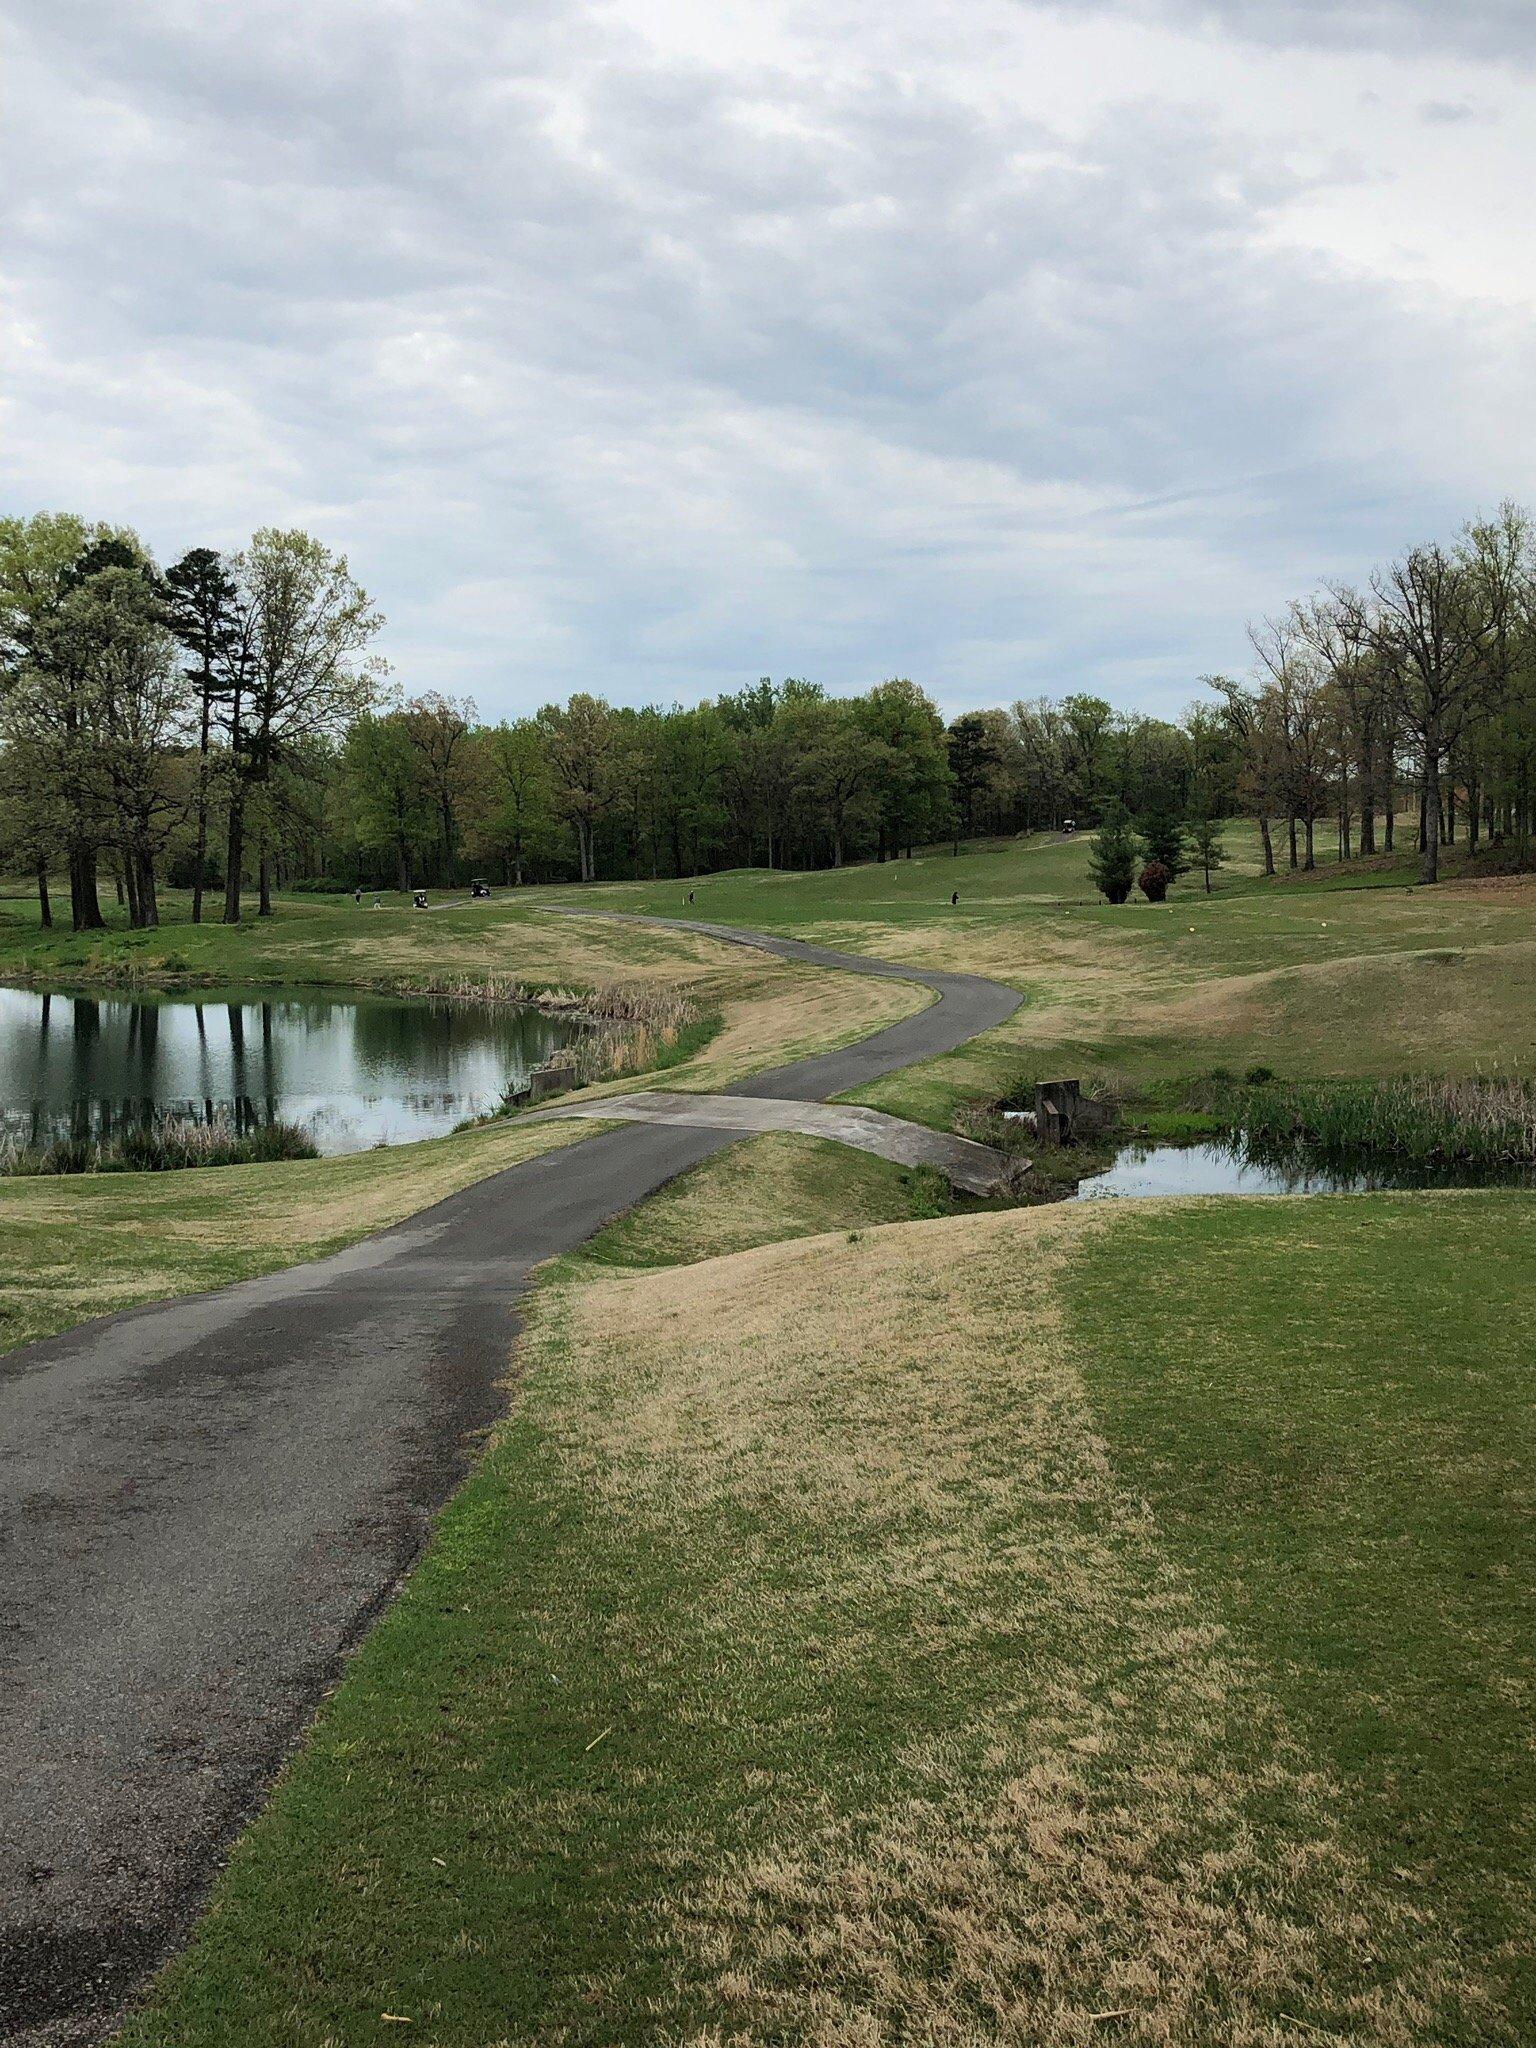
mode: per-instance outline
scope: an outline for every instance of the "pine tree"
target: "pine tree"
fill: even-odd
[[[1090,876],[1103,896],[1113,904],[1122,904],[1127,900],[1134,882],[1138,858],[1138,846],[1125,806],[1115,798],[1106,805],[1089,863]]]
[[[1185,827],[1172,810],[1159,808],[1147,813],[1138,823],[1147,862],[1161,865],[1171,882],[1186,872],[1189,866],[1188,847]]]
[[[1211,893],[1211,878],[1214,871],[1226,863],[1226,854],[1219,821],[1203,811],[1195,817],[1190,827],[1189,842],[1194,865],[1202,871],[1205,893]]]

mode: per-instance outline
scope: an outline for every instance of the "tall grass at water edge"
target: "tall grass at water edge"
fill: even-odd
[[[1233,1091],[1217,1110],[1251,1149],[1305,1150],[1320,1157],[1391,1159],[1426,1167],[1450,1163],[1487,1167],[1536,1164],[1536,1081],[1514,1076],[1439,1077],[1405,1076],[1378,1082],[1269,1080]]]
[[[40,1146],[26,1145],[11,1137],[0,1138],[0,1176],[13,1176],[154,1171],[271,1162],[316,1157],[319,1151],[307,1130],[291,1122],[274,1121],[247,1133],[238,1133],[228,1119],[218,1116],[205,1121],[167,1114],[105,1138],[61,1138]]]

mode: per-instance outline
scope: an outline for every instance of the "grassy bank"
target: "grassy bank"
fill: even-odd
[[[211,1168],[191,1174],[135,1173],[0,1180],[0,1351],[88,1319],[156,1299],[204,1290],[322,1255],[395,1222],[494,1172],[604,1127],[592,1124],[494,1125],[448,1138],[333,1158]]]
[[[692,911],[682,911],[670,884],[610,885],[583,894],[590,903],[760,927],[883,957],[988,974],[1026,990],[1028,1002],[1006,1025],[958,1052],[880,1081],[857,1099],[946,1127],[965,1103],[999,1097],[1023,1079],[1099,1075],[1133,1100],[1223,1064],[1240,1073],[1259,1060],[1295,1076],[1375,1078],[1411,1070],[1471,1075],[1497,1061],[1536,1068],[1536,878],[1453,879],[1436,889],[1418,888],[1407,868],[1341,864],[1311,877],[1261,877],[1256,842],[1244,826],[1228,828],[1235,863],[1210,897],[1186,880],[1166,905],[1104,905],[1088,880],[1088,838],[996,841],[954,857],[935,848],[913,860],[812,875],[729,874],[701,879]]]
[[[1532,1906],[1532,1413],[1529,1391],[1536,1211],[1505,1194],[1041,1211],[852,1230],[657,1272],[693,1228],[677,1198],[653,1237],[557,1268],[536,1299],[519,1404],[220,1884],[215,1913],[126,2038],[136,2048],[422,2040],[438,2046],[898,2042],[1278,2048],[1318,2039],[1422,2048],[1523,2042],[1536,2024],[1525,1942]],[[1442,1307],[1474,1264],[1480,1292],[1454,1319]]]
[[[698,1019],[680,1032],[683,1056],[664,1060],[670,1086],[713,1090],[771,1065],[835,1048],[910,1013],[930,999],[921,987],[811,968],[694,933],[557,913],[593,903],[592,892],[570,889],[535,898],[532,891],[414,913],[407,899],[384,896],[381,908],[301,894],[277,898],[274,918],[239,925],[190,924],[185,894],[166,891],[160,931],[134,933],[117,920],[104,934],[80,935],[39,929],[34,904],[16,897],[0,903],[0,983],[97,990],[303,988],[504,999],[513,994],[579,1005],[592,996],[625,1012],[687,1008]]]

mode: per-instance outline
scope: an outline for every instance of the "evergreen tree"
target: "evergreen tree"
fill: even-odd
[[[1211,893],[1211,878],[1214,871],[1225,864],[1226,854],[1219,821],[1206,812],[1200,812],[1191,823],[1189,841],[1193,865],[1202,871],[1205,893]]]
[[[1139,830],[1147,862],[1159,864],[1172,882],[1187,871],[1189,866],[1188,846],[1185,826],[1171,809],[1160,806],[1145,814],[1139,822]]]
[[[1135,879],[1138,857],[1138,845],[1125,806],[1117,799],[1111,799],[1106,806],[1089,862],[1090,876],[1099,890],[1111,904],[1122,904],[1127,900]]]

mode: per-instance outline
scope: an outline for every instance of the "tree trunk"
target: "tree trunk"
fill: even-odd
[[[70,848],[69,861],[71,892],[72,925],[75,932],[105,929],[98,896],[96,850],[92,845],[77,843]]]
[[[1440,752],[1437,738],[1431,734],[1426,740],[1424,776],[1421,797],[1421,881],[1426,884],[1435,884],[1438,880],[1440,809],[1438,786]]]
[[[130,928],[141,929],[143,922],[140,905],[139,878],[134,858],[118,856],[119,890],[125,888]]]
[[[258,917],[268,918],[272,916],[271,889],[271,872],[266,833],[264,827],[259,839],[258,862]]]
[[[159,923],[156,881],[152,855],[141,851],[136,857],[136,890],[141,928],[158,929]]]
[[[1314,818],[1309,810],[1304,822],[1305,852],[1304,869],[1309,872],[1315,870],[1314,832]]]
[[[1297,815],[1292,811],[1288,817],[1289,865],[1293,872],[1299,867],[1297,827]]]
[[[1266,876],[1273,876],[1276,872],[1270,822],[1267,812],[1259,814],[1259,822],[1264,858],[1264,872]]]
[[[202,922],[202,914],[208,833],[207,765],[209,748],[211,705],[209,678],[205,672],[202,681],[196,819],[197,824],[192,906],[192,923]]]
[[[39,859],[35,870],[39,901],[40,924],[43,929],[51,929],[53,922],[49,886],[49,874],[46,860]]]
[[[241,920],[241,897],[244,850],[244,789],[237,779],[231,786],[227,840],[225,894],[223,921],[226,925],[238,925]]]

